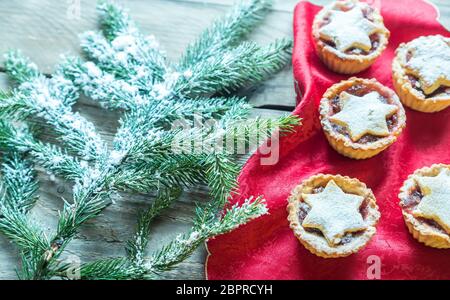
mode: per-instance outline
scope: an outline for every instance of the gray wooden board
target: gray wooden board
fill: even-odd
[[[95,1],[15,0],[13,1],[0,1],[0,53],[18,48],[33,59],[45,73],[51,73],[58,61],[60,54],[80,54],[78,34],[98,28],[95,10]],[[226,12],[235,1],[229,0],[122,0],[144,33],[155,35],[171,59],[177,59],[187,44],[192,41],[215,18]],[[150,197],[143,195],[123,195],[98,218],[87,223],[68,248],[68,254],[80,256],[84,262],[103,257],[112,257],[124,254],[124,242],[131,237],[135,225],[137,212],[148,206]],[[153,226],[149,252],[153,251],[190,227],[195,202],[208,199],[207,189],[201,186],[184,193],[182,199],[158,218]],[[272,116],[279,116],[293,109],[295,101],[291,66],[287,68],[258,88],[253,92],[250,101],[255,107],[253,115]],[[41,187],[41,198],[32,213],[33,219],[51,232],[56,226],[58,211],[62,206],[61,197],[70,198],[70,185],[60,180],[52,181],[50,177],[40,171]],[[266,43],[276,38],[292,35],[292,13],[297,0],[277,0],[272,12],[250,38],[260,43]],[[104,111],[91,101],[82,98],[75,108],[96,124],[104,139],[110,142],[115,131],[119,114]],[[206,252],[204,248],[200,248],[187,260],[181,264],[173,271],[164,274],[164,278],[173,279],[204,279],[204,263]],[[16,278],[15,269],[18,263],[16,249],[0,236],[0,279]],[[433,0],[440,9],[442,23],[450,28],[450,2],[445,0]],[[0,88],[7,89],[10,85],[5,75],[0,67]],[[80,2],[79,18],[73,12],[71,4]],[[314,0],[313,3],[322,4],[330,1]]]

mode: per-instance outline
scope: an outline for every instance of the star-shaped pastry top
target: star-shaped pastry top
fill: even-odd
[[[320,28],[319,33],[321,38],[334,42],[338,50],[344,52],[352,48],[358,48],[368,52],[373,47],[369,36],[384,29],[383,28],[373,23],[364,17],[364,14],[359,6],[355,6],[350,10],[346,11],[334,10],[330,11],[329,17],[330,19],[330,23]]]
[[[358,231],[368,228],[359,211],[360,206],[364,200],[364,197],[343,192],[341,188],[331,179],[325,188],[322,192],[315,194],[303,194],[302,197],[307,204],[311,207],[311,209],[302,223],[302,227],[319,229],[323,234],[331,246],[339,244],[342,238],[346,233]]]
[[[437,90],[440,86],[450,86],[450,47],[441,36],[430,36],[417,39],[409,43],[410,54],[412,54],[410,60],[405,65],[407,73],[414,75],[418,78],[421,85],[421,89],[427,94],[430,94]]]
[[[417,176],[415,179],[419,186],[424,197],[422,199],[416,208],[412,212],[414,216],[433,220],[434,221],[444,228],[445,231],[450,234],[450,171],[446,169],[440,172],[436,177],[421,177]]]
[[[376,136],[385,136],[389,135],[389,130],[387,124],[386,118],[394,114],[398,109],[397,105],[393,105],[384,103],[380,100],[381,96],[378,92],[371,92],[361,97],[350,94],[346,92],[341,92],[340,97],[342,110],[329,118],[331,121],[346,128],[352,141],[356,142],[367,133]]]

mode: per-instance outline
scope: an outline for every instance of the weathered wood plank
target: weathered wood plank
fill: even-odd
[[[204,5],[202,6],[209,5],[207,6],[218,5],[228,7],[232,5],[232,4],[237,1],[221,0],[169,0],[167,1],[178,2],[184,2],[191,3],[194,5]],[[275,1],[272,8],[273,11],[281,11],[290,13],[298,2],[298,0],[284,0],[282,1],[278,0],[280,1]]]
[[[0,48],[2,52],[9,48],[22,48],[28,54],[34,57],[37,63],[47,71],[51,70],[52,66],[57,63],[59,54],[68,51],[74,53],[79,51],[77,34],[96,28],[97,20],[95,9],[95,1],[81,0],[79,8],[79,18],[75,15],[71,15],[71,2],[46,0],[42,1],[33,0],[19,1],[1,1],[0,6],[0,28],[4,28],[0,34],[2,41]],[[169,57],[174,58],[179,57],[188,42],[192,41],[195,37],[217,17],[223,15],[234,1],[226,0],[220,1],[229,5],[214,5],[201,0],[198,5],[194,5],[188,1],[180,1],[154,0],[150,1],[138,0],[123,1],[126,6],[143,31],[154,35],[160,39],[162,44],[166,49]],[[252,39],[261,42],[267,42],[276,37],[291,35],[291,9],[285,11],[274,10],[260,28],[252,35]],[[283,1],[276,1],[276,5],[288,5],[290,9],[295,5],[296,0],[285,0]]]

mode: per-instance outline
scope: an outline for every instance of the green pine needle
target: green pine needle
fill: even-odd
[[[11,158],[4,161],[0,203],[0,231],[17,245],[22,262],[17,275],[22,279],[78,278],[83,279],[153,279],[187,259],[200,244],[217,235],[225,233],[268,212],[262,198],[250,199],[223,212],[230,197],[236,193],[240,166],[234,161],[240,145],[248,149],[255,136],[259,141],[269,138],[275,132],[286,134],[293,131],[301,120],[293,116],[271,120],[261,119],[247,120],[251,109],[246,99],[232,96],[233,92],[260,83],[283,68],[290,60],[292,41],[283,39],[264,46],[242,41],[269,11],[271,0],[251,0],[238,4],[230,14],[217,21],[189,46],[178,64],[169,62],[155,39],[142,34],[124,9],[108,1],[100,1],[99,6],[102,33],[90,32],[83,35],[81,45],[88,62],[75,58],[66,58],[51,77],[44,76],[33,63],[18,51],[6,54],[5,70],[19,85],[10,93],[0,92],[0,150]],[[118,197],[120,191],[158,195],[150,208],[140,215],[135,234],[126,245],[127,257],[108,258],[75,266],[61,262],[61,257],[82,226],[99,215]],[[212,198],[206,203],[197,206],[193,227],[188,233],[181,235],[149,256],[145,254],[149,245],[149,236],[154,218],[177,199],[181,191],[199,184],[208,184]],[[24,158],[30,159],[48,172],[73,182],[73,202],[65,201],[54,232],[47,238],[40,228],[31,222],[27,213],[35,204],[37,187],[33,171]],[[72,109],[81,91],[106,108],[124,110],[112,146],[108,147],[91,122]],[[44,120],[47,127],[57,134],[62,146],[37,140],[29,129],[21,125],[23,120],[32,125],[36,118]],[[204,151],[178,151],[176,143],[181,138],[189,146],[205,142]],[[233,142],[233,146],[213,148],[220,139]],[[191,127],[185,130],[179,126],[181,122]]]

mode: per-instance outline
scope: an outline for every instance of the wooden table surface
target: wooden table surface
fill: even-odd
[[[10,49],[19,48],[36,62],[44,72],[50,74],[58,62],[60,54],[70,53],[75,54],[79,53],[78,33],[98,28],[98,20],[95,10],[95,1],[83,0],[62,1],[52,0],[13,0],[0,2],[0,54]],[[177,59],[187,44],[193,40],[215,18],[227,12],[234,0],[122,0],[144,33],[155,35],[171,59]],[[106,257],[120,256],[124,254],[124,242],[131,237],[135,225],[137,213],[142,209],[148,206],[149,200],[145,195],[126,195],[111,206],[99,217],[87,223],[68,248],[69,255],[79,255],[85,261]],[[250,101],[254,106],[254,115],[275,116],[292,111],[295,104],[295,96],[293,88],[292,68],[288,67],[279,74],[255,90],[252,95]],[[149,251],[156,249],[179,233],[183,233],[190,227],[194,201],[208,197],[206,187],[199,187],[184,194],[181,200],[157,219],[153,227]],[[33,218],[51,232],[56,226],[58,212],[62,207],[61,197],[70,198],[71,185],[59,180],[53,181],[40,171],[41,187],[41,198],[33,212]],[[292,13],[297,0],[278,0],[264,23],[252,34],[251,39],[265,44],[277,37],[292,36]],[[82,98],[75,108],[95,124],[106,140],[111,141],[116,128],[119,114],[104,111],[91,101]],[[204,279],[204,263],[206,252],[204,248],[200,248],[186,261],[175,270],[165,274],[163,278],[176,279]],[[0,279],[16,278],[15,269],[18,261],[15,248],[0,236]],[[432,0],[440,9],[442,23],[450,29],[450,0]],[[0,68],[0,88],[7,89],[9,84],[4,73],[4,69]],[[79,3],[80,12],[79,17],[70,13],[71,5]],[[322,4],[329,2],[325,0],[314,0],[313,3]]]

